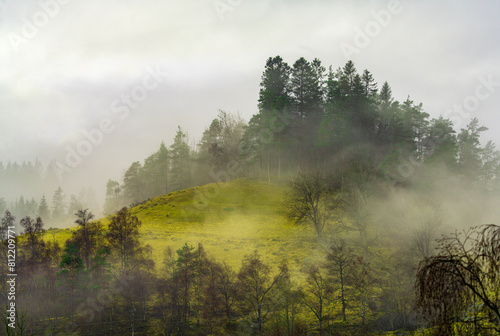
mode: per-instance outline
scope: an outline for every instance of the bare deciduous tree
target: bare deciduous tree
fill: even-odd
[[[318,320],[320,330],[322,329],[326,307],[327,305],[330,288],[328,281],[322,271],[317,265],[312,264],[306,266],[302,271],[306,276],[303,303],[311,310]]]
[[[457,323],[468,325],[477,333],[481,329],[493,329],[500,333],[500,226],[491,224],[472,228],[465,232],[463,239],[460,232],[450,237],[443,237],[439,242],[438,254],[422,261],[419,266],[416,281],[417,306],[421,311],[425,319],[436,325],[440,334],[449,334]]]
[[[436,247],[436,239],[442,226],[443,218],[440,205],[433,200],[421,197],[417,197],[411,201],[413,206],[407,213],[406,220],[409,226],[413,227],[412,234],[412,242],[418,252],[420,258],[424,259],[431,256]]]
[[[238,274],[239,286],[243,299],[255,314],[257,324],[256,328],[259,336],[263,335],[263,325],[267,316],[271,311],[275,303],[272,298],[271,292],[277,287],[279,283],[283,281],[289,277],[288,265],[284,262],[280,265],[278,274],[271,278],[271,268],[261,260],[260,256],[256,251],[250,255],[246,255],[242,263],[242,266]]]
[[[348,303],[348,286],[352,285],[355,268],[356,264],[357,256],[355,256],[352,250],[342,238],[332,244],[329,252],[326,257],[327,267],[332,277],[332,281],[338,294],[338,300],[341,304],[343,322],[346,321],[346,310]]]
[[[294,218],[298,223],[313,224],[319,239],[321,237],[326,226],[330,223],[335,220],[335,210],[338,205],[338,201],[334,194],[334,187],[326,173],[319,170],[311,170],[299,174],[290,184],[291,189],[285,202],[288,210],[288,214],[290,218]]]

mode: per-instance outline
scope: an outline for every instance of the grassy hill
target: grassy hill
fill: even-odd
[[[315,231],[312,227],[299,226],[289,221],[284,214],[282,202],[288,186],[249,179],[242,179],[225,183],[204,185],[174,192],[154,198],[129,210],[143,222],[140,230],[142,243],[153,246],[153,256],[157,266],[161,265],[163,250],[169,245],[174,251],[186,243],[195,246],[202,243],[206,251],[217,259],[225,261],[236,270],[240,267],[243,256],[257,249],[267,263],[275,265],[286,255],[292,269],[299,269],[305,260],[316,257],[311,252],[318,248]],[[45,240],[54,239],[62,243],[71,236],[71,229],[67,230],[48,231],[45,235]],[[106,218],[101,221],[107,226],[110,219]]]
[[[300,284],[304,279],[304,275],[299,271],[308,261],[324,261],[326,253],[326,244],[319,244],[313,226],[300,226],[287,219],[284,209],[283,201],[288,190],[286,185],[248,179],[240,179],[226,183],[206,185],[173,192],[152,199],[130,209],[130,212],[142,221],[140,231],[142,243],[151,245],[153,249],[153,257],[160,277],[163,271],[162,262],[164,249],[170,246],[173,251],[180,249],[185,243],[197,247],[198,243],[202,243],[209,256],[215,257],[219,261],[225,261],[237,272],[245,255],[257,250],[265,261],[275,272],[281,259],[287,257],[293,278]],[[354,299],[347,313],[349,323],[340,322],[340,305],[329,308],[330,315],[334,317],[336,326],[348,327],[354,321],[353,326],[360,323],[359,311]],[[73,229],[45,231],[44,240],[57,240],[61,244],[70,237]],[[308,309],[303,309],[301,315],[311,325],[316,323],[316,319]],[[108,217],[100,220],[106,227],[109,223]],[[370,295],[380,295],[380,288]],[[347,233],[342,236],[349,236],[355,241],[351,234]]]

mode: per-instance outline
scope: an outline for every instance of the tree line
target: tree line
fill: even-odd
[[[347,165],[352,159],[368,160],[388,179],[395,183],[402,183],[420,167],[438,167],[475,186],[498,190],[500,167],[500,154],[492,140],[481,146],[480,136],[488,128],[481,126],[475,117],[463,129],[455,130],[452,121],[441,116],[432,120],[421,104],[416,104],[408,97],[403,103],[393,98],[391,86],[385,81],[379,89],[373,76],[368,70],[358,73],[352,60],[335,70],[330,66],[327,71],[318,58],[310,61],[300,57],[291,67],[279,56],[267,59],[261,79],[257,113],[246,123],[238,116],[222,110],[205,130],[200,141],[194,145],[186,133],[179,127],[171,146],[160,145],[158,151],[145,159],[143,163],[135,162],[126,170],[122,181],[109,180],[107,184],[105,213],[178,189],[240,177],[257,177],[271,181],[284,181],[298,171],[320,166],[328,170]]]
[[[500,317],[498,303],[499,227],[494,225],[471,228],[462,239],[459,235],[446,236],[439,240],[438,252],[423,259],[415,257],[415,249],[396,249],[383,260],[363,256],[364,251],[351,240],[336,238],[327,242],[319,254],[303,263],[299,269],[292,270],[286,258],[272,268],[257,250],[244,257],[238,270],[210,255],[200,242],[195,248],[187,243],[175,251],[168,245],[163,251],[162,263],[158,266],[152,259],[152,248],[139,242],[139,229],[142,224],[126,207],[110,217],[110,223],[106,228],[86,209],[75,212],[77,228],[61,247],[57,241],[43,238],[44,224],[41,218],[24,217],[19,222],[25,233],[18,240],[16,264],[17,280],[16,300],[17,330],[9,329],[7,315],[2,316],[6,334],[21,335],[85,334],[102,335],[114,334],[161,335],[237,334],[252,335],[304,335],[313,331],[333,335],[368,335],[393,330],[404,330],[409,334],[468,334],[495,335]],[[5,239],[8,226],[16,225],[16,218],[7,210],[1,220],[1,237]],[[1,280],[0,299],[5,304],[9,284]],[[6,260],[7,240],[2,240],[0,251]],[[8,273],[4,262],[0,266],[2,280]]]
[[[61,187],[57,187],[52,194],[52,198],[47,199],[44,193],[38,202],[34,196],[30,199],[21,196],[8,203],[3,197],[0,197],[0,213],[4,213],[8,208],[14,217],[28,216],[34,218],[41,217],[44,222],[50,222],[52,226],[65,225],[70,222],[73,215],[77,210],[90,206],[97,208],[97,203],[95,199],[95,194],[91,188],[83,188],[78,195],[72,194],[68,198],[64,191]]]
[[[304,285],[299,285],[290,272],[286,259],[273,270],[256,251],[244,258],[238,271],[210,256],[201,243],[195,248],[187,243],[174,252],[170,247],[165,247],[162,265],[155,265],[151,257],[152,247],[142,245],[139,240],[140,222],[126,207],[111,217],[109,226],[105,228],[88,210],[80,210],[75,214],[77,227],[62,247],[55,241],[42,239],[44,224],[40,218],[23,217],[18,223],[24,228],[24,235],[18,242],[16,266],[17,276],[17,306],[22,308],[18,312],[18,328],[28,334],[54,334],[68,330],[82,334],[92,333],[96,335],[133,333],[142,334],[160,333],[164,335],[195,334],[222,334],[227,331],[261,335],[272,333],[299,335],[312,327],[321,330],[337,319],[343,321],[350,319],[361,320],[360,329],[369,330],[373,321],[369,306],[375,298],[374,276],[367,263],[343,240],[332,243],[323,260],[305,265],[301,271],[306,280]],[[15,218],[7,210],[2,220],[2,238],[5,238],[6,228],[15,224]],[[317,326],[304,316],[309,311],[315,315]],[[341,305],[341,313],[337,318],[332,314],[337,304]],[[6,256],[6,241],[2,241],[2,255]],[[6,282],[2,281],[2,294],[8,290]],[[1,274],[5,278],[8,273],[4,268]],[[2,295],[0,300],[5,301],[8,295]]]

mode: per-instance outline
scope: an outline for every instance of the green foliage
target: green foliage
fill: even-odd
[[[130,213],[127,208],[123,208],[116,214],[111,217],[110,222],[106,236],[111,246],[116,252],[120,261],[122,273],[128,271],[134,266],[133,264],[134,258],[138,252],[140,245],[138,238],[139,238],[139,228],[143,223],[135,216]]]
[[[192,165],[191,150],[188,144],[188,139],[187,134],[183,132],[180,126],[179,126],[173,142],[170,148],[171,158],[171,179],[172,189],[175,190],[183,189],[189,186],[191,182],[191,167]]]

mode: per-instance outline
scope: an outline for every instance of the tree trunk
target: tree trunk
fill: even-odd
[[[344,291],[344,279],[342,269],[340,271],[341,293],[341,297],[342,311],[342,318],[345,323],[346,320],[346,305]]]
[[[258,322],[257,320],[258,325],[257,327],[258,331],[258,335],[261,336],[263,335],[262,326],[262,317],[261,306],[259,303],[257,308],[258,318]]]

